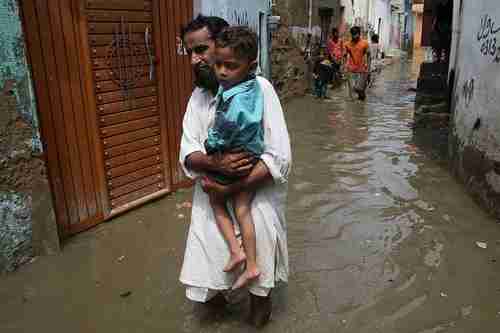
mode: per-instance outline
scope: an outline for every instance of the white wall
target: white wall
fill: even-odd
[[[366,27],[365,26],[368,21],[369,13],[369,8],[371,0],[355,0],[353,8],[354,12],[354,16],[353,25],[358,25],[362,27]]]
[[[390,0],[372,0],[372,4],[370,13],[370,17],[369,21],[374,30],[376,34],[378,31],[378,24],[380,18],[381,20],[380,39],[380,43],[383,50],[387,53],[389,46],[390,42],[391,20],[391,11]]]
[[[352,4],[352,0],[341,0],[341,4],[344,8],[344,19],[347,24],[352,25],[353,25],[354,21],[354,9]]]
[[[464,146],[471,146],[484,153],[488,159],[500,161],[500,21],[500,8],[498,0],[463,0],[463,14],[460,16],[460,1],[455,1],[456,10],[454,16],[455,21],[459,24],[455,27],[452,54],[453,62],[451,66],[456,72],[456,83],[454,92],[455,102],[454,134]],[[491,184],[493,188],[500,188],[500,175],[488,180],[497,183]],[[479,125],[480,120],[480,128],[473,129]]]
[[[223,17],[232,25],[243,25],[248,26],[258,34],[260,39],[260,70],[265,76],[269,77],[270,73],[270,64],[269,55],[270,45],[268,35],[267,17],[270,15],[270,0],[193,0],[194,12],[195,16],[199,14]]]

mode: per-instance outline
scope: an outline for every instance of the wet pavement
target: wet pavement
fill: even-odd
[[[285,106],[294,154],[294,165],[289,194],[288,227],[291,274],[289,284],[275,291],[272,321],[263,332],[379,332],[383,333],[500,332],[500,225],[481,210],[450,175],[443,160],[434,158],[434,151],[415,137],[409,125],[412,121],[414,96],[408,89],[415,86],[418,63],[401,61],[386,68],[369,91],[366,104],[349,100],[345,91],[335,90],[330,101],[319,101],[311,97],[295,99]],[[191,191],[181,192],[150,204],[76,237],[66,244],[62,255],[41,258],[0,280],[0,332],[217,332],[254,331],[244,322],[246,303],[229,307],[225,313],[215,314],[185,300],[184,291],[177,281],[189,219],[188,205],[180,205],[191,197]]]

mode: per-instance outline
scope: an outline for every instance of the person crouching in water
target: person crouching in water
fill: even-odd
[[[313,71],[313,75],[315,86],[315,94],[317,98],[322,98],[326,99],[328,97],[326,96],[328,84],[332,79],[332,61],[330,61],[328,54],[325,49],[321,49],[320,52],[319,57],[315,64]]]
[[[227,27],[215,39],[215,60],[214,69],[220,85],[216,98],[217,107],[213,126],[209,129],[208,138],[205,142],[205,148],[208,155],[219,154],[238,149],[251,153],[255,158],[255,163],[264,150],[264,131],[262,125],[264,106],[264,98],[254,73],[257,67],[258,46],[256,34],[245,27]],[[242,188],[242,190],[231,197],[235,217],[240,228],[242,236],[243,250],[237,239],[227,206],[228,199],[210,196],[210,201],[218,227],[227,243],[230,251],[230,258],[223,270],[229,272],[236,270],[242,263],[246,263],[245,269],[232,286],[232,290],[240,288],[259,277],[260,273],[256,259],[257,254],[255,230],[251,214],[251,206],[255,193]],[[221,184],[226,185],[237,181],[237,178],[232,178],[216,173],[206,175]]]

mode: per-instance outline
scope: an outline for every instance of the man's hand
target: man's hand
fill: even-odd
[[[250,153],[236,150],[230,152],[219,155],[213,155],[214,160],[217,171],[222,174],[226,176],[233,177],[243,177],[248,175],[253,167],[255,163],[255,159]]]

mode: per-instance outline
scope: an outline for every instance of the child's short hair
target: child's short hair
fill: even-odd
[[[379,42],[379,35],[377,34],[373,34],[371,37],[372,44],[373,43],[378,44]]]
[[[251,62],[256,60],[258,56],[258,50],[257,35],[248,28],[241,26],[237,26],[235,27],[228,27],[224,29],[220,32],[216,38],[215,42],[216,48],[231,48],[237,58],[245,59]]]

